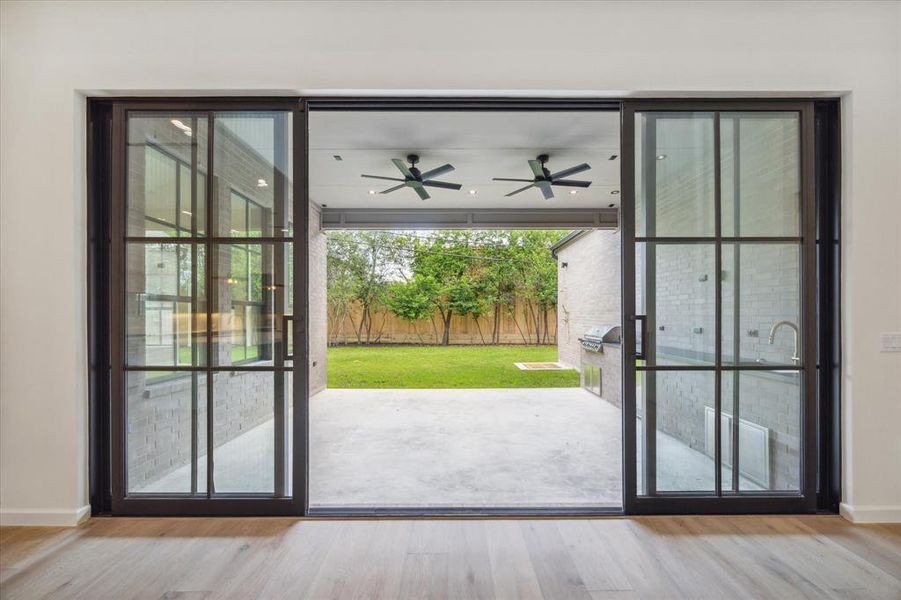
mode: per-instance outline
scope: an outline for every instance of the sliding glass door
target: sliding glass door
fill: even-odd
[[[815,505],[815,224],[812,178],[812,107],[809,103],[627,102],[623,114],[623,249],[626,512],[735,512],[811,510]]]
[[[112,469],[113,509],[115,513],[212,514],[301,514],[303,507],[305,462],[293,435],[302,421],[306,380],[305,360],[295,371],[294,353],[305,356],[303,309],[305,270],[307,206],[297,210],[296,130],[304,131],[305,117],[295,103],[266,106],[171,104],[158,108],[149,104],[116,106],[113,113],[114,175],[111,260]]]

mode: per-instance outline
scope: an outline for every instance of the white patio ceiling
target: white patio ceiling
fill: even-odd
[[[607,208],[610,204],[619,205],[619,195],[610,193],[619,190],[619,159],[611,160],[611,156],[619,154],[619,112],[610,111],[313,111],[309,117],[310,193],[312,200],[331,209],[361,208],[366,209],[534,209]],[[572,178],[592,181],[591,186],[570,195],[570,188],[555,187],[555,199],[545,200],[536,188],[508,198],[503,195],[526,184],[491,181],[492,177],[532,178],[527,161],[543,153],[549,155],[548,169],[555,172],[587,161],[592,168]],[[460,191],[429,188],[430,199],[422,202],[412,189],[402,189],[389,194],[369,194],[391,187],[392,182],[360,178],[362,173],[392,177],[402,177],[390,160],[395,157],[405,160],[410,153],[420,155],[419,169],[423,172],[449,162],[457,169],[437,179],[464,185]]]

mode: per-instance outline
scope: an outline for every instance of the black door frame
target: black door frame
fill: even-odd
[[[813,310],[818,313],[820,372],[818,402],[811,421],[809,409],[804,422],[808,432],[820,428],[805,460],[810,467],[804,473],[804,495],[796,498],[730,498],[727,506],[722,498],[666,496],[664,503],[637,502],[628,496],[629,469],[635,467],[626,457],[634,457],[635,426],[631,427],[632,451],[629,454],[629,426],[634,425],[624,402],[623,429],[624,509],[540,509],[505,508],[429,510],[430,509],[315,511],[314,515],[345,516],[400,515],[402,517],[509,515],[512,516],[576,515],[571,516],[658,513],[811,512],[818,505],[821,510],[837,511],[840,489],[840,140],[838,99],[642,100],[484,97],[121,97],[88,99],[88,298],[90,377],[89,377],[89,459],[92,513],[145,515],[308,515],[308,159],[307,132],[309,110],[619,110],[623,121],[630,107],[651,105],[725,107],[723,111],[760,103],[803,103],[811,123],[816,103],[817,135],[805,124],[805,136],[810,136],[811,170],[814,140],[816,143],[816,211],[821,239],[830,242],[817,244],[815,267],[805,273],[819,278],[819,295],[815,296]],[[297,355],[294,366],[294,498],[223,496],[214,499],[114,497],[114,488],[121,492],[122,452],[122,415],[113,410],[111,390],[121,385],[121,369],[116,376],[112,356],[119,351],[110,336],[116,294],[116,253],[112,252],[113,224],[121,218],[123,115],[125,110],[293,110],[294,119],[295,314],[302,314],[292,322]],[[627,139],[624,125],[621,152],[622,202],[625,206],[628,150],[635,138]],[[805,161],[805,188],[814,185]],[[816,491],[810,495],[811,480]]]
[[[100,199],[101,190],[95,189],[99,200],[105,200],[103,249],[97,248],[98,260],[92,264],[106,279],[106,317],[95,320],[98,341],[106,340],[106,347],[102,349],[108,362],[107,388],[102,403],[107,412],[98,422],[108,433],[106,457],[98,449],[91,454],[106,462],[107,468],[92,463],[91,468],[108,472],[106,494],[92,492],[102,510],[121,515],[298,515],[306,511],[306,456],[308,356],[307,327],[309,210],[307,201],[306,104],[296,98],[234,99],[210,98],[173,99],[122,99],[96,101],[105,111],[102,120],[109,131],[109,181],[96,181],[106,189],[106,196]],[[128,369],[123,360],[125,283],[124,276],[125,211],[127,175],[125,166],[127,117],[130,112],[192,112],[211,118],[214,112],[242,111],[283,111],[292,115],[293,139],[288,142],[292,147],[294,237],[252,238],[257,242],[293,243],[293,262],[295,267],[294,318],[290,320],[294,341],[303,341],[294,346],[295,359],[293,367],[260,367],[233,365],[222,370],[290,373],[292,378],[294,445],[291,450],[294,465],[291,497],[245,493],[218,493],[205,495],[141,494],[127,495],[125,485],[125,374]],[[207,356],[204,366],[180,367],[140,367],[144,370],[185,371],[208,375],[216,370]],[[216,238],[209,232],[205,238],[179,237],[178,242],[214,243],[235,241],[231,238]],[[208,177],[212,178],[213,143],[208,143]],[[208,181],[206,187],[207,215],[214,187]],[[102,366],[98,362],[94,367],[97,382],[101,379]],[[206,288],[211,289],[211,268],[206,268]],[[207,411],[207,428],[210,433],[212,413]],[[211,330],[207,327],[207,348],[209,352]],[[213,388],[208,377],[208,403]],[[96,301],[102,300],[97,288]]]
[[[814,159],[815,149],[813,101],[781,100],[726,100],[634,100],[624,102],[622,114],[622,196],[621,213],[622,243],[624,456],[634,460],[625,460],[624,509],[629,514],[724,513],[784,513],[815,512],[817,505],[817,300],[816,293],[817,271],[817,226]],[[721,278],[716,276],[715,359],[711,367],[673,366],[636,366],[639,322],[643,337],[647,335],[646,327],[654,328],[636,310],[636,268],[635,249],[645,238],[638,236],[635,227],[636,188],[635,115],[640,112],[686,114],[701,112],[713,115],[715,236],[702,238],[683,237],[646,238],[655,243],[709,243],[715,246],[715,274],[721,271],[722,243],[791,242],[800,244],[801,275],[800,321],[803,337],[800,371],[802,403],[800,492],[744,492],[737,494],[724,494],[721,478],[721,373],[731,371],[772,370],[779,365],[731,366],[722,364]],[[800,234],[794,238],[724,237],[720,228],[721,198],[719,135],[720,111],[756,112],[777,111],[798,112],[800,124]],[[714,492],[656,492],[641,496],[637,492],[637,411],[636,378],[640,371],[651,372],[678,371],[701,371],[714,373],[715,487]],[[645,423],[642,459],[653,454],[655,427]],[[645,464],[642,473],[646,477],[654,471],[654,464]],[[733,477],[737,481],[738,470],[733,467]],[[654,415],[649,411],[645,421]],[[734,445],[738,441],[733,430]]]

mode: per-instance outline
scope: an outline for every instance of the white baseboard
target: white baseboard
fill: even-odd
[[[91,510],[90,505],[85,505],[77,509],[16,509],[0,508],[0,525],[7,526],[76,526],[90,516]]]
[[[881,505],[853,505],[842,503],[840,505],[840,513],[842,517],[854,523],[868,524],[883,523],[901,523],[901,506]]]

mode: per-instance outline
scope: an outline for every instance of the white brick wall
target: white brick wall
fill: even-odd
[[[326,270],[327,244],[326,236],[320,227],[321,208],[311,201],[310,208],[309,241],[309,349],[310,370],[309,391],[311,396],[326,388],[327,381],[327,308],[326,295],[327,291]]]
[[[591,326],[603,324],[621,324],[621,304],[620,251],[621,237],[619,231],[593,230],[558,250],[558,313],[557,317],[559,362],[579,369],[581,348],[578,340]]]

